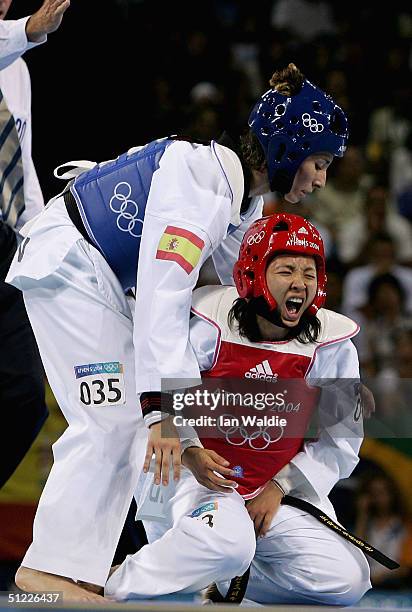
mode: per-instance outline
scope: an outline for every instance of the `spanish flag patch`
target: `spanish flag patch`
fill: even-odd
[[[185,270],[187,274],[190,274],[199,261],[205,242],[195,234],[185,229],[173,226],[167,226],[160,240],[156,255],[156,259],[169,260],[175,261]]]

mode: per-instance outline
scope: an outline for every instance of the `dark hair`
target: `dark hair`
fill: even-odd
[[[291,62],[286,68],[276,71],[272,76],[269,82],[270,86],[284,96],[289,97],[296,95],[301,90],[305,77],[297,67]]]
[[[371,281],[368,286],[368,302],[373,303],[381,286],[386,285],[390,286],[397,291],[403,308],[406,300],[406,294],[405,290],[403,286],[397,278],[393,275],[389,273],[385,273],[374,277]]]
[[[240,152],[243,160],[251,170],[252,169],[261,171],[266,163],[265,153],[256,135],[250,130],[240,136]]]
[[[376,233],[371,236],[369,244],[371,246],[376,243],[379,242],[385,242],[390,244],[394,247],[394,241],[391,235],[385,231],[381,231]]]
[[[295,95],[301,90],[305,77],[292,62],[286,68],[276,71],[272,76],[269,82],[270,86],[281,94],[288,97]],[[240,149],[243,160],[251,169],[258,170],[262,170],[266,162],[266,158],[262,147],[256,135],[250,130],[240,136]]]
[[[242,298],[237,298],[228,314],[228,322],[231,329],[235,327],[241,336],[246,338],[252,342],[265,341],[260,331],[257,320],[258,309],[262,302],[263,298],[253,298],[249,300]],[[316,342],[320,334],[321,324],[318,318],[305,312],[302,316],[297,326],[289,330],[285,340],[294,338],[303,344]]]

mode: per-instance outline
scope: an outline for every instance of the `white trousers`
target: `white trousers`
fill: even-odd
[[[126,298],[115,276],[101,255],[81,238],[74,243],[57,268],[50,274],[39,280],[24,279],[23,288],[24,299],[50,385],[68,424],[67,429],[53,447],[54,463],[41,497],[34,522],[33,541],[21,563],[27,567],[97,584],[104,585],[144,459],[147,435],[135,390],[134,355],[132,336],[132,315]],[[124,401],[111,406],[102,400],[102,405],[87,405],[91,378],[76,378],[75,367],[88,364],[120,363],[124,380]],[[99,402],[99,382],[92,390]],[[111,390],[111,398],[116,398],[118,391]],[[81,382],[89,380],[89,384],[80,389]],[[82,393],[86,404],[80,400]]]
[[[171,498],[165,500],[168,524],[160,538],[153,542],[155,531],[151,533],[151,543],[134,555],[128,557],[106,583],[105,594],[119,600],[148,598],[173,593],[195,592],[216,581],[223,595],[231,578],[244,572],[252,562],[251,573],[246,597],[260,603],[286,603],[348,605],[356,603],[370,587],[368,564],[362,552],[304,512],[288,506],[281,506],[266,536],[256,542],[253,525],[241,496],[235,491],[229,494],[212,492],[199,484],[188,470],[184,469],[181,480]]]

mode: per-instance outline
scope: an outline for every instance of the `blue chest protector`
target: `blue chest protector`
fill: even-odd
[[[77,177],[70,189],[76,201],[84,226],[93,245],[101,252],[116,275],[125,291],[135,286],[141,239],[147,201],[154,172],[159,168],[160,161],[167,147],[175,141],[169,139],[161,139],[149,143],[136,152],[119,156],[116,160],[96,166]]]

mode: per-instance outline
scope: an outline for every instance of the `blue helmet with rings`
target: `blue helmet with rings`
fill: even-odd
[[[249,117],[248,124],[262,146],[266,159],[271,189],[284,195],[290,192],[296,172],[305,158],[314,153],[328,152],[335,156],[342,157],[345,151],[348,137],[348,125],[346,115],[333,99],[305,78],[300,92],[292,96],[285,96],[272,88],[262,95],[254,107]]]

